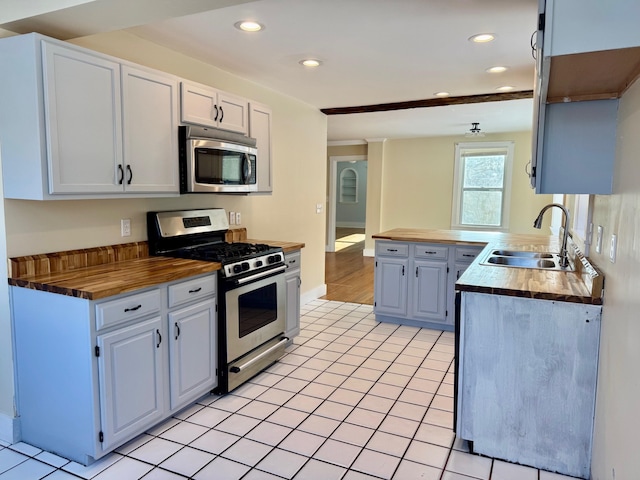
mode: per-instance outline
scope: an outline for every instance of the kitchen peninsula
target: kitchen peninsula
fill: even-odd
[[[374,310],[379,320],[416,325],[415,306],[444,289],[450,300],[455,296],[455,309],[456,353],[456,369],[455,430],[458,437],[469,441],[473,451],[496,458],[583,478],[589,478],[590,470],[603,288],[603,276],[572,244],[570,250],[571,270],[515,267],[489,263],[489,257],[516,254],[531,258],[552,257],[548,252],[559,252],[559,239],[549,236],[439,230],[395,229],[372,236],[376,239],[376,293]],[[439,261],[443,275],[431,277],[439,282],[435,285],[419,281],[423,266],[436,268]],[[385,311],[390,299],[403,301],[405,318],[398,315],[389,319]],[[462,248],[476,248],[473,261],[460,266]],[[394,297],[383,291],[382,285],[396,286]],[[415,307],[407,310],[407,303]]]

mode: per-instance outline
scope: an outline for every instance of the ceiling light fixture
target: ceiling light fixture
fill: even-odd
[[[484,137],[485,135],[481,130],[479,126],[479,122],[473,122],[469,132],[466,132],[465,135],[467,137]]]
[[[495,35],[490,33],[480,33],[482,34],[477,34],[470,37],[469,38],[468,40],[473,42],[476,43],[485,43],[493,41],[495,39]]]
[[[506,85],[505,86],[501,86],[495,89],[498,91],[502,92],[506,92],[514,90],[515,87],[514,86]]]
[[[450,94],[449,92],[441,91],[442,92],[438,92],[434,93],[434,96],[440,98],[445,98],[450,96]]]
[[[509,68],[505,66],[493,66],[487,69],[486,68],[486,72],[491,73],[500,73],[504,72]]]
[[[265,28],[264,25],[254,21],[239,21],[234,24],[235,27],[243,31],[248,32],[255,32],[263,30]]]
[[[299,62],[303,66],[307,67],[311,67],[313,68],[318,67],[323,63],[319,60],[315,59],[304,59]]]

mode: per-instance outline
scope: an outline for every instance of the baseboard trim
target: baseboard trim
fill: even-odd
[[[327,293],[327,284],[323,284],[309,291],[302,293],[300,301],[301,305],[304,305],[323,296]]]
[[[364,249],[363,252],[363,256],[368,257],[374,257],[375,255],[375,249]]]
[[[16,443],[20,441],[20,437],[19,418],[15,417],[11,417],[5,414],[0,413],[0,441],[6,442],[10,444]]]

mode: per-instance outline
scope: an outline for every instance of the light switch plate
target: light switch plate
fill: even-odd
[[[617,239],[617,235],[612,233],[611,237],[610,250],[609,255],[611,263],[615,263],[616,259]]]
[[[596,247],[595,245],[596,253],[599,253],[598,254],[602,253],[603,232],[603,227],[600,225],[598,225],[597,230]]]
[[[229,224],[231,225],[235,225],[236,223],[236,213],[234,212],[229,212]]]

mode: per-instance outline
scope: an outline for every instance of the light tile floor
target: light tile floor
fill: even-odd
[[[470,454],[464,443],[454,439],[452,430],[454,337],[451,333],[375,322],[371,306],[316,300],[302,307],[301,333],[281,360],[230,394],[221,397],[208,396],[87,468],[23,443],[12,445],[0,444],[0,480],[69,480],[78,478],[101,480],[175,480],[189,478],[197,480],[268,480],[273,479],[336,480],[409,479],[440,480],[561,480],[568,477]]]

